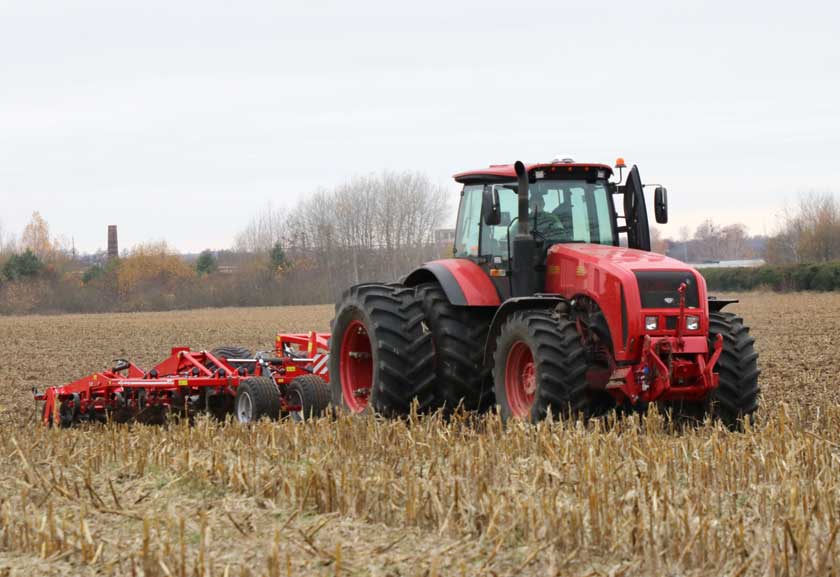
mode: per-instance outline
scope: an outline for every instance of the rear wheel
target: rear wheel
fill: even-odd
[[[422,308],[413,290],[397,285],[368,284],[353,287],[344,293],[341,301],[337,304],[331,339],[330,372],[333,405],[344,407],[354,413],[375,412],[390,416],[409,413],[412,400],[416,399],[421,411],[433,408],[435,400],[434,391],[433,347],[431,338],[424,326]]]
[[[235,412],[237,419],[240,423],[250,423],[255,422],[266,416],[274,421],[279,417],[280,407],[280,394],[274,380],[268,377],[252,377],[243,380],[236,389]]]
[[[494,359],[493,378],[497,404],[504,419],[517,418],[536,422],[543,419],[550,413],[564,417],[589,416],[593,413],[593,405],[586,378],[588,367],[585,351],[574,322],[565,316],[557,318],[549,311],[529,311],[513,313],[502,327],[497,343]]]
[[[487,386],[490,371],[483,366],[483,350],[490,322],[489,316],[485,311],[453,306],[437,283],[420,284],[415,290],[422,305],[425,318],[433,339],[435,355],[434,361],[436,380],[435,389],[436,403],[451,412],[460,404],[467,410],[482,410],[492,405],[492,395]]]
[[[320,377],[316,375],[303,375],[292,380],[288,387],[287,395],[289,403],[298,406],[299,410],[291,413],[292,418],[296,420],[305,420],[319,417],[324,415],[331,401],[331,391],[329,385]]]

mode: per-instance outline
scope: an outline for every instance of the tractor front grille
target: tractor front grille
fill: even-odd
[[[640,293],[642,309],[679,308],[680,304],[679,288],[682,283],[686,283],[685,303],[686,307],[699,308],[699,293],[695,276],[691,271],[635,271]]]

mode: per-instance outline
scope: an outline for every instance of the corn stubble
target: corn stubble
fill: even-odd
[[[840,409],[837,404],[838,336],[840,295],[749,295],[737,309],[750,319],[762,356],[765,403],[755,425],[733,434],[712,423],[680,431],[656,411],[623,420],[503,426],[496,416],[416,417],[401,421],[341,417],[305,423],[260,423],[249,428],[200,418],[194,426],[176,422],[164,427],[110,425],[69,430],[47,430],[31,422],[32,402],[4,408],[0,445],[0,574],[15,575],[464,575],[807,575],[840,573]],[[114,343],[129,350],[156,344],[173,320],[162,314],[144,317],[151,329],[133,342]],[[55,349],[72,336],[72,316],[38,319],[54,327]],[[251,311],[229,311],[252,325],[296,312],[285,309],[264,309],[249,322]],[[198,336],[214,327],[216,310],[188,314]],[[21,362],[19,352],[3,349],[0,364],[3,390],[9,386],[8,365]],[[0,319],[0,329],[26,326],[26,319]],[[76,347],[103,336],[91,329]]]

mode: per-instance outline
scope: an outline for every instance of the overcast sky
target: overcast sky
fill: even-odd
[[[639,165],[643,180],[669,187],[672,222],[664,232],[674,236],[708,216],[722,223],[745,222],[753,233],[771,232],[780,209],[805,190],[837,190],[840,179],[840,13],[837,2],[492,2],[357,2],[81,1],[0,1],[0,222],[6,231],[19,233],[33,211],[39,210],[55,231],[86,252],[106,247],[106,224],[119,224],[122,248],[147,240],[165,240],[182,252],[227,247],[255,210],[271,201],[275,207],[289,206],[319,186],[331,187],[355,175],[386,169],[420,169],[451,188],[454,208],[458,188],[451,180],[452,173],[499,162],[548,160],[558,152],[582,161],[612,162],[619,155]]]

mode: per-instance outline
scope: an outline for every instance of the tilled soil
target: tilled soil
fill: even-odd
[[[503,426],[496,417],[386,421],[370,418],[268,423],[247,427],[201,419],[193,426],[89,426],[73,430],[47,430],[39,425],[30,390],[75,379],[123,357],[149,367],[168,355],[170,346],[187,345],[199,349],[228,344],[269,351],[276,331],[328,330],[332,306],[207,310],[165,313],[0,317],[0,575],[610,575],[837,574],[840,570],[840,408],[840,294],[745,295],[730,309],[744,316],[758,342],[764,397],[756,427],[732,434],[713,424],[677,432],[655,412],[645,418],[579,423]]]

